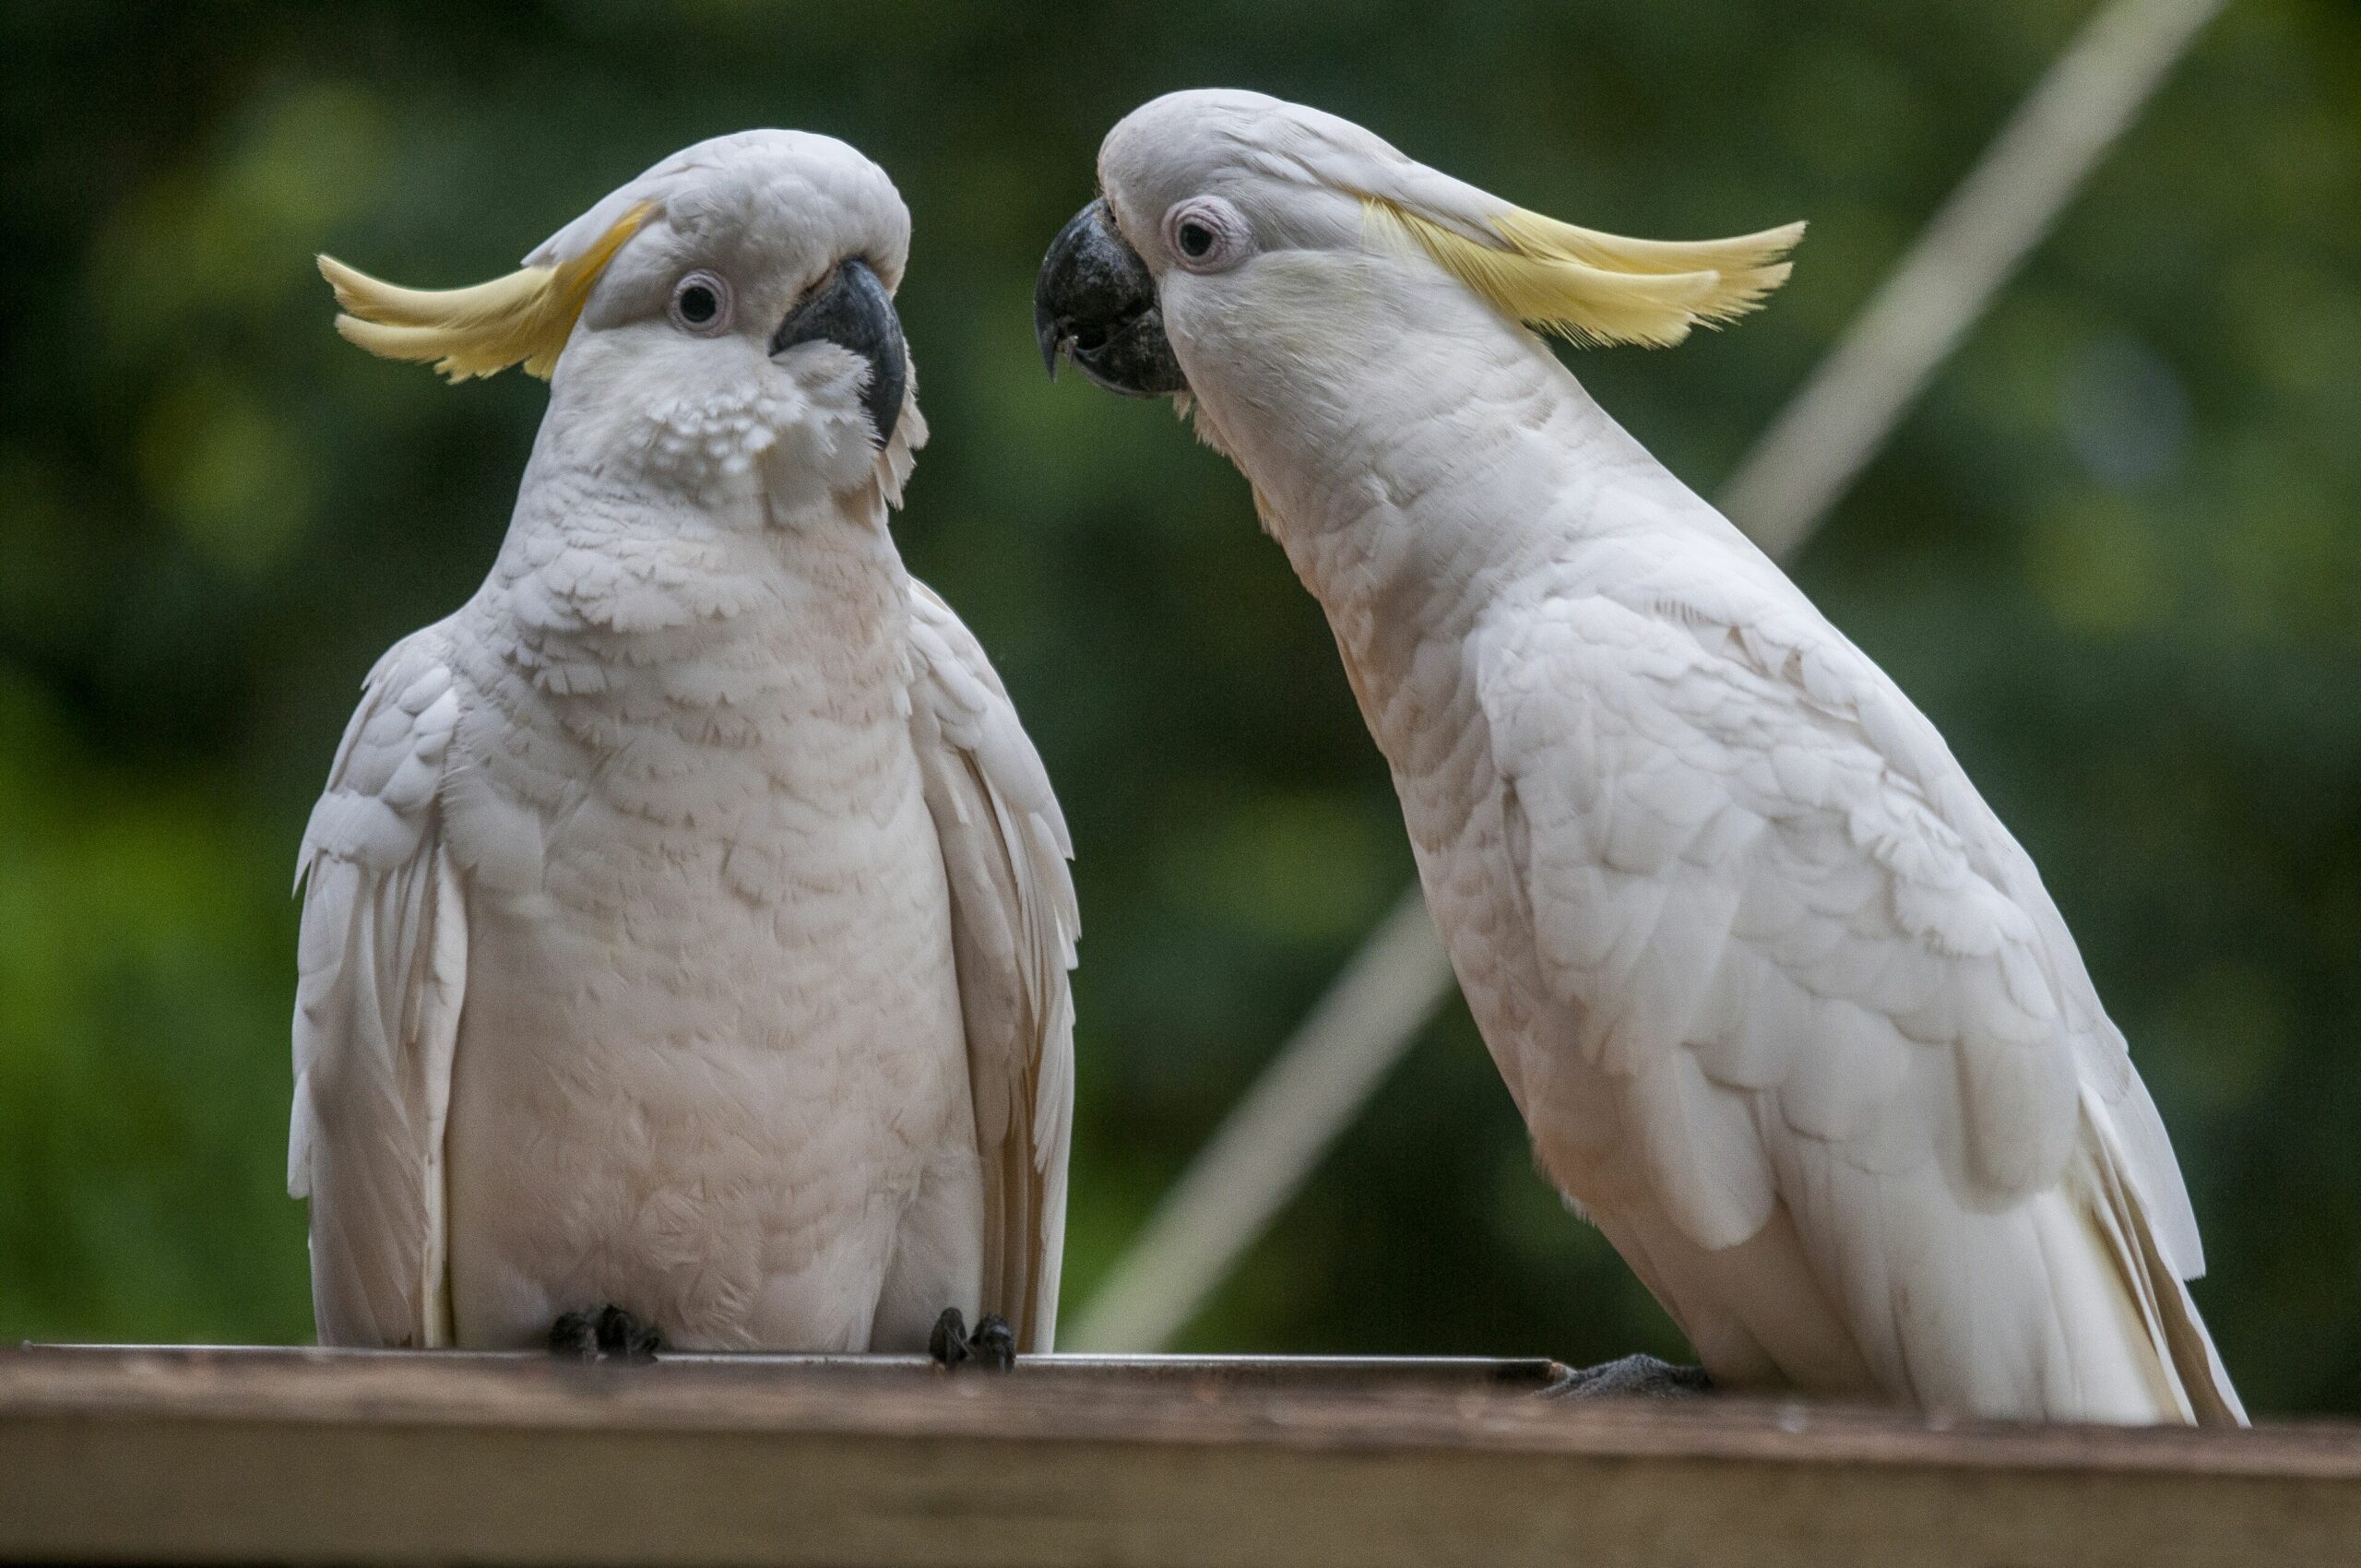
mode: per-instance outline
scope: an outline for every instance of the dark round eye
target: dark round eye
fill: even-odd
[[[1193,273],[1216,273],[1236,266],[1247,258],[1252,250],[1250,226],[1233,204],[1221,196],[1204,196],[1184,200],[1168,210],[1160,226],[1164,241],[1180,267]]]
[[[675,286],[669,309],[672,319],[682,329],[702,336],[716,335],[729,327],[731,314],[732,297],[729,284],[718,275],[703,269],[684,275]]]

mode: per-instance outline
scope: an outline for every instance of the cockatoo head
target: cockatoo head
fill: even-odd
[[[1693,243],[1647,242],[1577,228],[1524,209],[1411,160],[1369,131],[1333,115],[1253,92],[1210,89],[1178,92],[1144,104],[1109,132],[1098,159],[1100,195],[1066,225],[1046,256],[1036,291],[1036,327],[1049,368],[1068,355],[1099,386],[1139,396],[1209,391],[1207,379],[1271,378],[1341,342],[1386,342],[1408,321],[1447,335],[1517,323],[1584,343],[1675,344],[1694,326],[1718,324],[1751,309],[1788,274],[1782,257],[1801,234],[1799,223],[1736,239]]]
[[[756,487],[839,493],[874,481],[896,500],[913,448],[924,441],[905,340],[892,301],[907,262],[909,215],[884,171],[841,141],[801,132],[762,129],[710,139],[671,156],[610,195],[526,257],[522,271],[472,288],[423,291],[392,287],[323,255],[318,261],[345,312],[336,324],[346,338],[381,356],[431,362],[456,382],[517,365],[552,383],[552,425],[605,468],[635,464],[645,479],[704,496]]]

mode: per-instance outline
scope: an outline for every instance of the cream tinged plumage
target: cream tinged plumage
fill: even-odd
[[[1250,480],[1264,523],[1326,612],[1367,722],[1392,766],[1428,898],[1470,1004],[1552,1179],[1641,1275],[1723,1385],[1877,1396],[1983,1415],[2126,1421],[2244,1420],[2184,1283],[2203,1268],[2194,1219],[2162,1124],[2039,877],[1923,716],[1763,555],[1601,411],[1539,339],[1432,258],[1352,220],[1370,195],[1422,204],[1473,233],[1507,204],[1416,165],[1355,125],[1252,93],[1181,93],[1146,105],[1109,133],[1099,166],[1107,204],[1148,268],[1200,427]],[[1214,267],[1183,267],[1159,231],[1167,209],[1213,192],[1254,241]]]
[[[555,365],[551,402],[504,543],[485,586],[457,613],[397,645],[374,672],[309,831],[291,1184],[312,1198],[315,1303],[326,1343],[512,1345],[536,1341],[562,1312],[621,1304],[685,1348],[919,1348],[943,1307],[1009,1315],[1028,1349],[1052,1341],[1072,1089],[1070,969],[1077,931],[1063,826],[1045,775],[982,651],[942,601],[906,575],[885,524],[924,433],[910,392],[882,451],[860,399],[870,368],[834,342],[768,351],[767,331],[846,255],[898,280],[908,220],[884,175],[841,143],[789,133],[752,133],[689,149],[621,191],[575,227],[607,234],[616,205],[655,207],[596,285]],[[692,261],[733,276],[750,341],[692,337],[663,318],[664,289]]]

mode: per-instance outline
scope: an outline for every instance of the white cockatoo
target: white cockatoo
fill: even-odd
[[[970,1313],[1001,1315],[1022,1349],[1050,1348],[1058,1293],[1072,1098],[1070,978],[1077,924],[1064,827],[1044,768],[979,644],[939,597],[907,575],[886,525],[924,435],[892,293],[905,270],[909,217],[886,174],[847,145],[818,135],[756,130],[693,146],[611,194],[494,283],[439,293],[396,289],[322,257],[354,343],[468,378],[516,363],[551,380],[550,402],[492,574],[457,613],[398,642],[374,671],[306,833],[290,1187],[309,1199],[316,1327],[331,1345],[647,1348],[915,1349],[941,1324],[955,1356]],[[995,1324],[979,1354],[1013,1348]]]
[[[1761,552],[1596,406],[1534,329],[1592,343],[1666,344],[1748,310],[1781,280],[1798,227],[1697,244],[1637,241],[1555,222],[1416,162],[1354,124],[1252,92],[1195,90],[1155,100],[1116,125],[1099,153],[1100,192],[1051,246],[1036,301],[1042,344],[1117,390],[1186,398],[1200,433],[1250,480],[1262,519],[1325,611],[1367,723],[1392,766],[1427,897],[1472,1009],[1551,1179],[1596,1223],[1684,1330],[1716,1384],[1881,1398],[1997,1417],[2234,1422],[2241,1408],[2184,1284],[2203,1266],[2194,1218],[2163,1126],[2031,861],[1983,802],[1928,720]]]

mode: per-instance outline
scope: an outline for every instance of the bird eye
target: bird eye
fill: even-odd
[[[670,318],[683,330],[700,336],[714,336],[729,328],[732,312],[732,293],[727,281],[710,271],[699,270],[684,275],[674,287],[670,308]]]
[[[1250,233],[1243,217],[1233,205],[1220,197],[1204,196],[1182,201],[1169,211],[1163,223],[1167,244],[1186,269],[1201,273],[1223,270],[1242,261],[1250,250]]]

